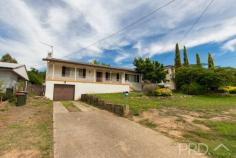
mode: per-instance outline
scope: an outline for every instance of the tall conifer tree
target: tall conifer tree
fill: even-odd
[[[208,68],[210,69],[214,69],[214,61],[210,52],[208,54]]]
[[[189,64],[188,58],[187,51],[186,47],[184,45],[184,66],[188,66]]]
[[[175,67],[177,68],[181,67],[181,60],[179,46],[177,42],[175,52]]]
[[[197,66],[201,66],[201,62],[199,53],[196,53],[196,64]]]

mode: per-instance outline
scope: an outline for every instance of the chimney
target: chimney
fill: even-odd
[[[52,58],[53,55],[52,52],[48,52],[48,54],[47,58]]]

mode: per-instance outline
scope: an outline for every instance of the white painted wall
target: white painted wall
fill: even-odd
[[[66,84],[71,85],[75,85],[75,100],[81,99],[80,98],[82,93],[83,94],[87,94],[100,93],[115,93],[127,91],[130,91],[129,86],[130,85],[112,84],[94,83],[90,83],[72,82],[66,82]],[[53,100],[54,84],[64,84],[64,82],[62,81],[46,81],[46,83],[45,96],[50,99]]]
[[[0,81],[4,82],[3,83],[3,87],[2,87],[5,93],[6,88],[15,88],[18,78],[18,76],[14,73],[10,71],[4,70],[0,70]]]
[[[131,90],[138,91],[142,91],[142,84],[141,83],[131,82],[127,82],[130,86]]]

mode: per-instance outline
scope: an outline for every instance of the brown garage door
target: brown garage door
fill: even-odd
[[[53,100],[57,100],[55,101],[62,100],[74,100],[75,86],[73,85],[57,84],[55,84],[54,87],[54,93]]]

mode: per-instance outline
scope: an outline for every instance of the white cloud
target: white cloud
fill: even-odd
[[[174,50],[175,43],[180,41],[180,46],[184,44],[188,47],[191,47],[206,43],[213,42],[220,43],[236,35],[236,13],[234,0],[228,0],[226,4],[224,1],[215,1],[189,35],[183,41],[182,38],[184,33],[198,17],[203,9],[210,2],[205,0],[193,1],[186,0],[178,1],[163,9],[150,17],[145,21],[136,25],[121,33],[107,40],[97,43],[85,50],[80,49],[85,47],[96,41],[117,31],[167,2],[164,0],[155,1],[149,0],[138,1],[134,0],[74,0],[42,1],[26,0],[0,0],[0,24],[5,27],[0,27],[0,52],[11,52],[20,62],[25,63],[29,66],[41,67],[42,63],[41,59],[45,57],[49,48],[41,44],[40,41],[48,43],[55,46],[54,56],[61,58],[69,54],[75,52],[69,57],[75,57],[78,59],[85,57],[90,57],[95,58],[101,56],[104,49],[112,49],[121,50],[118,56],[114,56],[114,62],[121,63],[128,58],[139,56],[147,57]],[[236,41],[232,40],[225,43],[222,47],[226,50],[232,51],[235,50]],[[136,53],[122,50],[122,47],[135,43],[133,48],[138,50]],[[39,6],[39,2],[45,4]],[[12,36],[7,36],[10,32]]]
[[[49,10],[48,17],[48,23],[50,26],[52,30],[59,31],[57,32],[63,31],[65,30],[69,22],[71,17],[70,18],[70,13],[66,10],[62,8],[56,7],[57,8],[53,8]]]
[[[120,53],[117,57],[116,56],[114,60],[116,64],[117,62],[118,64],[122,62],[124,60],[130,57],[130,55],[125,53]]]
[[[223,49],[227,51],[227,50],[231,51],[235,51],[236,49],[236,39],[232,39],[232,40],[226,42],[222,47]]]

